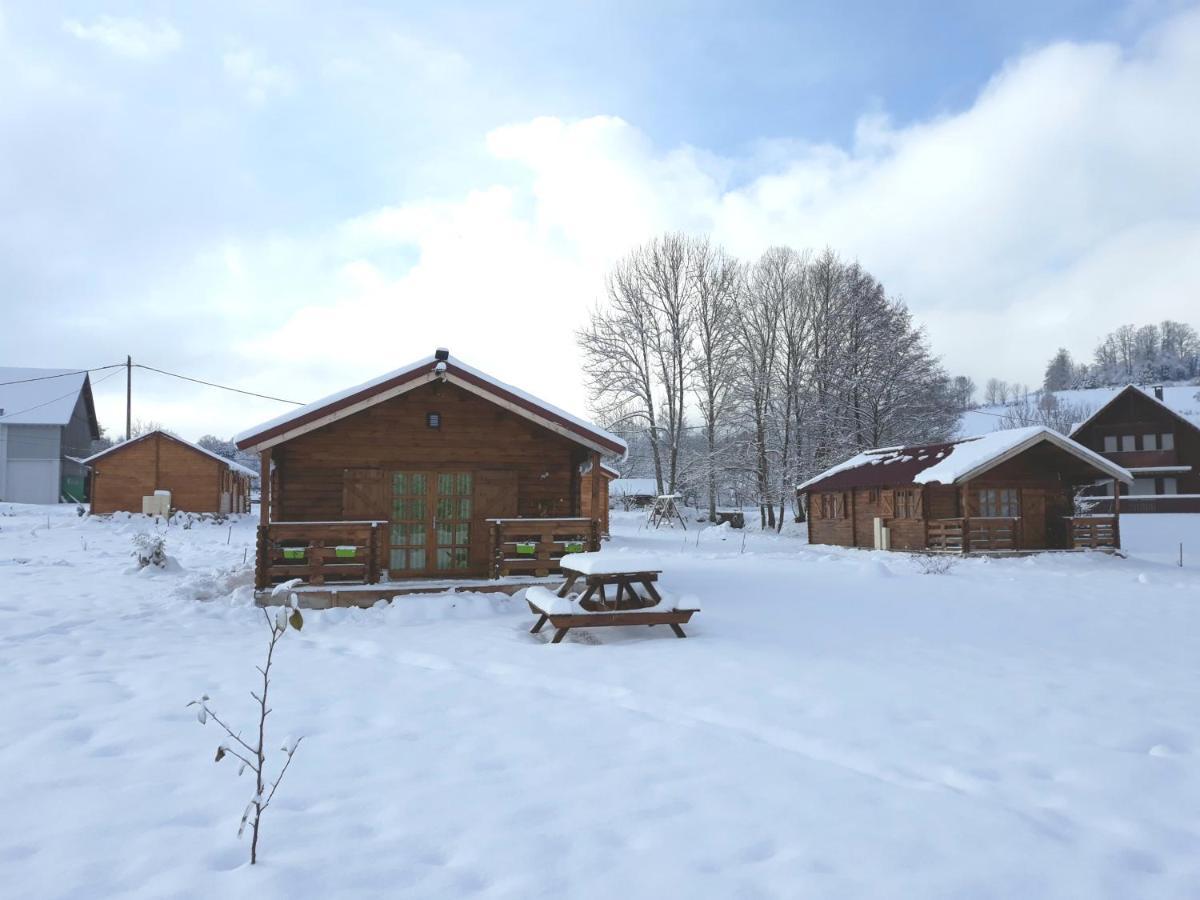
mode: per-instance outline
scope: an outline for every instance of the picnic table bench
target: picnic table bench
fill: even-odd
[[[650,565],[627,563],[612,554],[583,553],[565,555],[559,562],[566,579],[556,594],[540,586],[527,589],[526,598],[531,611],[539,617],[529,632],[537,634],[548,621],[556,630],[552,643],[560,643],[571,628],[668,624],[679,639],[687,637],[681,626],[688,623],[697,609],[680,609],[667,606],[655,585],[661,570]],[[582,581],[583,591],[577,598],[571,596],[572,589]],[[609,588],[616,588],[610,600],[608,593]]]

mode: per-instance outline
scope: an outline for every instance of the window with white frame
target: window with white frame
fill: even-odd
[[[1161,493],[1165,495],[1173,495],[1178,493],[1178,483],[1176,477],[1163,477],[1163,487]]]
[[[1121,436],[1121,449],[1123,452],[1136,451],[1136,435],[1130,434]]]
[[[1158,450],[1158,436],[1155,432],[1149,434],[1143,434],[1142,439],[1142,450]]]
[[[1106,435],[1104,438],[1104,452],[1118,452],[1118,437],[1115,435]]]
[[[1161,449],[1166,450],[1170,450],[1174,449],[1174,433],[1163,433],[1161,436]]]
[[[1130,492],[1131,495],[1151,495],[1155,494],[1156,488],[1155,479],[1151,477],[1150,478],[1142,477],[1135,477]]]

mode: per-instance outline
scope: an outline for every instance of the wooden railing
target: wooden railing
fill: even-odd
[[[950,519],[929,520],[927,526],[927,545],[929,549],[949,551],[963,551],[964,520],[960,518]]]
[[[260,590],[289,579],[300,578],[310,585],[322,585],[330,582],[347,583],[374,583],[379,582],[386,522],[356,521],[352,522],[285,522],[259,526],[257,537],[255,586]]]
[[[1021,550],[1021,519],[1017,517],[968,517],[930,520],[927,524],[927,548],[935,550],[946,550],[966,553],[971,552]]]
[[[1069,522],[1072,545],[1073,549],[1119,549],[1119,526],[1116,516],[1080,516],[1070,518]]]
[[[504,518],[487,520],[491,541],[491,577],[497,578],[515,574],[544,576],[559,573],[557,560],[569,552],[600,550],[599,520],[586,518]]]
[[[1120,501],[1120,510],[1122,514],[1152,513],[1200,513],[1200,495],[1190,494],[1174,494],[1172,495],[1122,495]],[[1092,497],[1081,498],[1082,508],[1094,514],[1109,515],[1113,513],[1113,497]]]

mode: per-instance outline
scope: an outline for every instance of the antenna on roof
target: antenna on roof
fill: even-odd
[[[435,359],[442,362],[448,361],[449,353],[448,349],[443,347],[435,349]]]

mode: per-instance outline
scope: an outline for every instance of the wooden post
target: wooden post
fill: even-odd
[[[929,549],[929,529],[930,513],[928,492],[927,485],[922,485],[920,489],[921,509],[922,549]]]
[[[1119,524],[1120,506],[1120,483],[1118,479],[1113,478],[1114,492],[1113,515],[1113,537],[1114,549],[1120,549],[1120,528]]]
[[[850,492],[850,509],[852,546],[858,548],[857,522],[856,513],[856,503],[857,489],[852,488]]]
[[[126,420],[126,431],[125,438],[127,442],[131,439],[131,405],[132,383],[132,367],[131,356],[127,355],[126,370],[127,368],[127,387]]]
[[[962,553],[966,554],[970,552],[971,546],[970,523],[969,492],[969,482],[963,484],[961,489],[962,541]]]
[[[323,547],[320,541],[313,539],[309,542],[306,552],[309,574],[308,583],[316,585],[324,585],[323,567],[324,563],[323,556]]]
[[[269,548],[267,536],[267,528],[260,525],[257,530],[256,541],[255,584],[256,590],[262,590],[269,586],[268,572],[268,560]]]
[[[600,453],[594,452],[591,455],[590,507],[590,516],[595,522],[600,518],[600,511],[601,465]],[[599,549],[597,546],[590,549]]]
[[[380,570],[379,559],[379,546],[380,530],[378,522],[372,521],[368,539],[368,553],[366,575],[367,583],[378,583]]]
[[[271,450],[267,449],[260,452],[260,525],[265,527],[270,524],[269,508],[270,504],[271,466]]]

